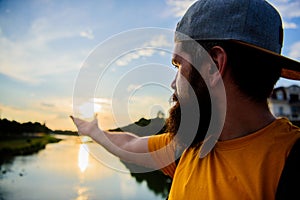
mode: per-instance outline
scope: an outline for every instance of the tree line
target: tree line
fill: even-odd
[[[21,123],[14,120],[11,121],[7,119],[0,119],[0,136],[17,136],[28,133],[43,133],[48,134],[52,133],[56,134],[75,135],[77,135],[77,132],[69,131],[56,130],[52,130],[46,126],[46,123],[42,124],[38,122],[29,122]]]

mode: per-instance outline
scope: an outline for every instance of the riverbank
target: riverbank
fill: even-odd
[[[0,144],[0,164],[6,160],[14,156],[21,155],[27,155],[35,153],[42,149],[44,149],[47,144],[51,143],[55,143],[61,141],[61,139],[59,139],[53,136],[46,134],[45,135],[32,137],[27,136],[13,137],[1,137]]]

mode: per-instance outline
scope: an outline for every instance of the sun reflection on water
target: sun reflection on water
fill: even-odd
[[[78,166],[81,172],[84,173],[87,168],[89,164],[89,154],[87,145],[83,144],[80,144],[80,146],[78,156]]]
[[[87,193],[89,189],[86,187],[79,187],[77,191],[78,195],[79,196],[75,199],[78,200],[88,200],[89,198],[88,194]]]

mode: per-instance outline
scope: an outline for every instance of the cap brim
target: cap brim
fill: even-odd
[[[260,47],[243,42],[242,41],[232,40],[233,42],[238,43],[242,45],[248,46],[252,48],[254,48],[258,50],[268,54],[274,56],[274,60],[276,57],[277,64],[280,64],[282,68],[281,77],[294,80],[300,80],[300,62],[293,60],[271,51]]]

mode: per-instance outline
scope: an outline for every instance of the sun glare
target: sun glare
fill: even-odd
[[[95,114],[100,112],[102,107],[100,104],[101,103],[95,102],[93,99],[89,101],[82,104],[78,107],[80,115],[84,118],[92,118]]]
[[[85,144],[80,144],[80,146],[78,156],[78,166],[81,172],[83,173],[87,169],[89,162],[89,155],[87,147]]]

